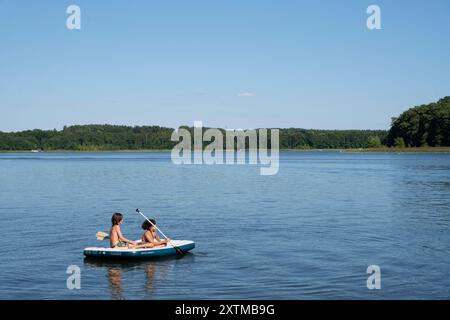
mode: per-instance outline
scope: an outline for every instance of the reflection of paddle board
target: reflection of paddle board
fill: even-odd
[[[95,247],[88,247],[84,249],[84,255],[88,257],[107,258],[144,258],[159,257],[175,255],[177,254],[176,250],[169,244],[167,246],[154,248],[142,249],[115,248]],[[194,249],[195,245],[194,241],[188,240],[171,240],[171,243],[179,248],[185,252],[189,251]]]

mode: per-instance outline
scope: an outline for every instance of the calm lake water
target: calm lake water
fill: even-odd
[[[260,176],[258,166],[193,165],[179,166],[172,164],[169,153],[70,153],[0,154],[0,199],[2,271],[0,275],[0,299],[341,299],[429,298],[450,299],[450,154],[359,154],[327,152],[282,153],[279,174],[272,176]],[[140,238],[142,220],[134,211],[137,207],[158,221],[160,227],[170,238],[195,240],[198,247],[182,259],[127,262],[97,262],[83,259],[83,247],[101,244],[94,236],[97,231],[110,229],[110,215],[115,211],[124,212],[125,220],[122,230],[128,238]],[[81,269],[81,290],[68,290],[66,284],[68,265],[78,265]],[[368,265],[378,265],[381,269],[381,290],[367,290]]]

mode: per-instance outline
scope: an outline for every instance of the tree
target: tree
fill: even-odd
[[[371,148],[378,148],[382,146],[382,144],[380,138],[377,136],[370,136],[368,139],[368,147]]]
[[[394,147],[403,148],[405,148],[405,143],[403,138],[401,137],[397,137],[396,139],[395,137],[394,143]]]
[[[450,146],[450,95],[432,104],[418,106],[405,111],[398,117],[393,119],[387,140],[389,146],[395,145],[396,138],[401,137],[405,145],[416,147],[427,146]]]

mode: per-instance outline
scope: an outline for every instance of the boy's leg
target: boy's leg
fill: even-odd
[[[152,248],[155,246],[151,243],[147,243],[143,244],[134,246],[132,247],[138,249],[143,248]]]

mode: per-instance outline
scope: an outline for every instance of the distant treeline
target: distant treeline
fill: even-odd
[[[107,150],[139,150],[143,149],[156,150],[171,149],[178,143],[171,141],[171,135],[174,129],[156,126],[137,126],[133,127],[112,125],[76,125],[65,127],[61,131],[53,130],[32,130],[9,133],[0,133],[0,150],[29,150],[33,149],[50,150],[79,150],[84,151]],[[363,148],[368,147],[372,137],[379,137],[384,141],[387,137],[388,132],[383,130],[311,130],[290,128],[292,129],[280,129],[280,149],[305,149],[318,148],[322,149],[337,148]],[[193,133],[193,128],[183,127]],[[205,146],[209,142],[204,142]]]
[[[383,145],[400,147],[441,146],[450,146],[450,97],[446,97],[435,103],[420,106],[407,110],[397,118],[393,118],[391,130],[321,130],[292,128],[280,129],[280,149],[317,149],[376,148]],[[75,125],[66,127],[61,130],[31,130],[7,133],[0,132],[0,150],[29,150],[33,149],[50,150],[79,150],[83,151],[108,150],[162,150],[171,149],[178,143],[171,140],[171,135],[174,129],[157,126],[140,126],[98,125]],[[194,128],[184,127],[192,132]]]

